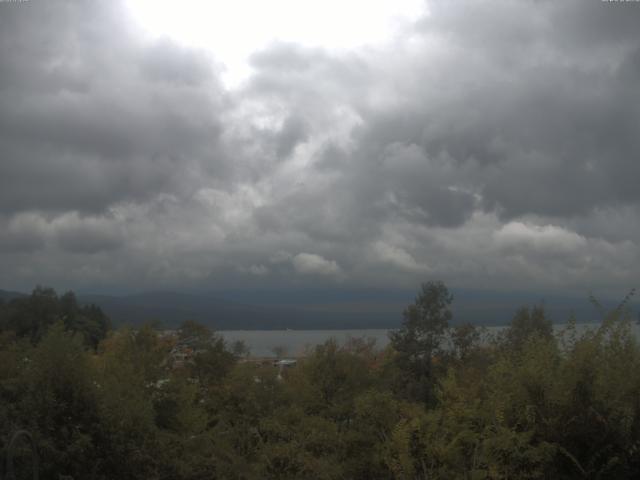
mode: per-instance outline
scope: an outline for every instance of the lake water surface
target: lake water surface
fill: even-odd
[[[251,356],[258,357],[270,357],[275,356],[274,349],[283,347],[285,356],[299,356],[304,354],[307,349],[312,348],[323,343],[333,337],[339,344],[343,344],[351,338],[371,338],[375,340],[378,348],[383,349],[389,342],[389,329],[354,329],[352,330],[231,330],[219,332],[229,344],[240,339],[249,347]],[[483,327],[484,337],[496,334],[505,328],[501,326]],[[578,324],[576,327],[578,332],[596,328],[598,324]],[[633,328],[636,336],[640,338],[640,327],[634,323]],[[553,325],[556,331],[560,331],[567,326],[566,324]]]

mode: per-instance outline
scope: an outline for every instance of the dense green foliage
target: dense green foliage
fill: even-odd
[[[33,343],[39,342],[47,330],[57,322],[61,322],[66,330],[79,333],[86,345],[96,348],[99,342],[105,338],[110,326],[109,320],[99,307],[92,305],[79,305],[74,292],[68,292],[61,296],[57,295],[53,289],[38,286],[33,291],[31,295],[23,298],[15,298],[6,303],[0,301],[0,332],[11,332],[20,338],[27,338]]]
[[[469,324],[450,329],[452,297],[442,283],[427,283],[405,312],[403,327],[392,335],[390,347],[380,352],[371,342],[356,338],[341,347],[334,340],[318,346],[295,366],[280,373],[274,366],[247,361],[244,346],[228,347],[220,337],[201,325],[187,321],[175,336],[165,336],[150,326],[106,332],[106,319],[93,307],[79,307],[70,293],[58,298],[52,290],[36,289],[31,297],[0,305],[0,449],[5,449],[9,432],[22,427],[33,433],[41,455],[41,478],[56,479],[66,475],[78,479],[468,479],[570,478],[607,479],[637,478],[640,473],[640,347],[621,308],[614,312],[596,329],[584,331],[572,323],[555,335],[542,307],[518,310],[509,329],[493,339]]]

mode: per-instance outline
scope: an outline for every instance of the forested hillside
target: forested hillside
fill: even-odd
[[[599,328],[580,335],[571,321],[560,335],[555,335],[542,306],[525,307],[515,312],[510,327],[493,339],[470,324],[450,328],[452,296],[441,282],[424,283],[415,300],[404,310],[402,327],[391,334],[391,346],[381,351],[365,340],[353,340],[343,347],[331,340],[317,347],[292,367],[283,369],[248,359],[241,345],[229,346],[218,335],[196,322],[185,322],[175,336],[165,336],[151,327],[111,329],[107,317],[95,306],[79,306],[71,292],[60,296],[50,289],[37,288],[31,296],[0,303],[0,453],[3,459],[11,433],[22,428],[32,433],[40,458],[40,478],[109,479],[404,479],[637,478],[640,473],[640,349],[623,304],[605,316]],[[28,451],[17,452],[28,475]]]

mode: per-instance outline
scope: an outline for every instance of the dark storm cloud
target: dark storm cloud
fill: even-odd
[[[640,10],[634,6],[614,6],[596,2],[433,2],[431,15],[419,27],[424,49],[393,57],[395,51],[370,60],[368,70],[381,75],[376,81],[369,77],[354,98],[366,90],[382,97],[383,108],[357,100],[351,103],[364,120],[354,136],[358,146],[347,167],[354,169],[350,185],[361,183],[378,185],[380,193],[391,192],[410,209],[422,209],[425,222],[451,226],[461,225],[473,209],[472,193],[480,195],[484,208],[510,220],[526,214],[552,215],[561,218],[590,214],[596,208],[636,204],[640,198],[636,179],[640,177],[640,164],[636,161],[640,148],[640,92],[636,87],[640,38],[635,27],[640,19]],[[425,155],[412,167],[402,164],[382,174],[375,160],[394,144],[420,148]],[[285,63],[281,56],[275,56],[278,65]],[[298,58],[294,64],[305,64]]]
[[[128,18],[120,2],[31,2],[0,4],[0,256],[5,268],[0,279],[38,283],[41,277],[104,286],[119,284],[143,288],[214,285],[318,285],[332,282],[389,286],[412,285],[428,276],[459,284],[503,287],[631,285],[639,279],[632,267],[640,258],[640,228],[635,226],[640,205],[640,134],[640,6],[634,2],[564,1],[428,1],[430,12],[387,44],[339,52],[276,41],[250,56],[251,75],[243,84],[227,90],[220,83],[214,56],[166,39],[146,38]]]
[[[254,56],[253,64],[257,71],[245,93],[250,98],[266,98],[275,103],[304,111],[307,118],[309,137],[324,133],[333,126],[347,123],[347,130],[333,135],[344,136],[350,146],[346,149],[329,141],[324,143],[311,168],[319,175],[308,179],[302,187],[271,206],[272,212],[268,216],[264,207],[260,212],[260,219],[272,218],[275,228],[283,228],[282,221],[290,220],[294,226],[308,232],[314,237],[332,236],[350,238],[371,234],[388,217],[403,216],[428,225],[459,226],[470,216],[474,206],[474,196],[458,185],[461,173],[451,158],[443,155],[431,158],[418,146],[420,139],[419,131],[423,125],[413,112],[415,108],[404,105],[401,111],[380,110],[374,103],[379,95],[383,103],[387,93],[376,84],[377,65],[366,55],[332,56],[314,49],[306,49],[278,43],[269,50]],[[274,221],[284,210],[281,221]]]
[[[127,22],[120,2],[34,2],[17,5],[3,5],[0,20],[1,67],[0,72],[0,151],[3,161],[0,165],[0,208],[7,212],[29,209],[101,211],[114,202],[143,200],[161,192],[189,192],[196,186],[199,161],[216,162],[217,140],[221,130],[217,115],[222,109],[223,96],[210,60],[203,54],[179,47],[166,40],[153,42],[143,39]]]
[[[124,233],[121,225],[108,218],[83,218],[74,213],[66,215],[54,222],[53,229],[53,234],[58,244],[64,251],[74,253],[84,253],[89,254],[116,250],[122,246],[124,242]]]
[[[486,206],[510,218],[528,213],[549,214],[562,217],[588,213],[598,206],[636,203],[640,198],[633,184],[640,172],[636,158],[640,150],[640,140],[637,133],[640,123],[639,98],[633,66],[640,44],[637,23],[640,18],[640,9],[632,5],[613,5],[602,2],[495,2],[492,9],[480,3],[462,2],[451,8],[439,2],[434,4],[433,14],[421,27],[425,36],[444,35],[459,54],[439,68],[439,77],[446,81],[441,90],[447,100],[424,118],[422,146],[432,155],[445,151],[460,164],[474,159],[485,166],[478,174],[478,184],[482,191]]]
[[[283,109],[303,107],[309,126],[309,143],[325,134],[331,123],[348,125],[346,133],[333,131],[321,144],[309,165],[317,174],[299,177],[299,186],[255,211],[259,226],[268,230],[295,229],[324,242],[363,242],[383,237],[390,225],[455,228],[472,236],[482,234],[469,223],[479,222],[477,214],[499,216],[495,230],[524,220],[523,234],[499,243],[492,234],[488,256],[529,254],[527,262],[547,264],[543,259],[558,261],[556,243],[566,238],[581,238],[579,255],[572,260],[565,254],[568,273],[572,264],[582,264],[584,277],[596,251],[602,254],[601,261],[617,262],[608,252],[618,251],[637,256],[637,233],[630,237],[609,232],[612,225],[602,221],[602,212],[639,205],[640,99],[637,87],[640,9],[635,5],[616,6],[600,2],[495,2],[433,2],[430,15],[420,22],[409,45],[399,43],[387,49],[337,55],[297,46],[278,44],[253,57],[256,72],[244,94],[251,98],[264,98]],[[432,235],[426,234],[418,241],[415,229],[389,241],[406,245],[395,252],[396,265],[426,262],[438,251],[424,242]],[[474,269],[479,261],[470,259],[481,251],[479,239],[457,254]],[[449,263],[432,270],[446,275],[453,269],[452,251],[442,257]],[[544,273],[512,264],[513,271],[542,278]],[[628,242],[618,247],[599,243],[598,237]]]

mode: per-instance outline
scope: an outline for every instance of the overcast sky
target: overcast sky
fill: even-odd
[[[225,288],[413,288],[426,279],[442,279],[455,288],[624,292],[640,282],[640,3],[592,0],[372,2],[311,2],[303,10],[296,1],[243,1],[238,9],[204,7],[202,2],[166,2],[174,8],[154,11],[148,2],[33,0],[0,3],[0,288],[28,290],[38,283],[87,291],[210,290]]]

